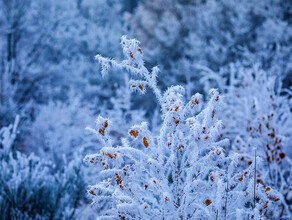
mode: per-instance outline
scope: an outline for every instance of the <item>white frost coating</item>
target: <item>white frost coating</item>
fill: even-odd
[[[211,89],[209,101],[204,103],[201,95],[196,93],[189,102],[185,102],[185,89],[181,86],[173,86],[167,89],[162,96],[156,82],[158,69],[154,68],[151,73],[143,66],[142,52],[140,53],[139,42],[122,37],[123,50],[126,60],[121,63],[98,56],[100,62],[107,62],[116,67],[127,70],[140,78],[129,85],[148,85],[156,95],[160,104],[163,122],[159,132],[151,132],[146,122],[130,127],[129,132],[129,137],[122,140],[122,145],[114,146],[111,140],[107,120],[99,116],[97,126],[94,132],[100,139],[104,147],[96,154],[86,156],[84,160],[92,165],[103,168],[100,174],[100,181],[89,188],[88,192],[93,201],[92,205],[102,209],[99,219],[198,219],[203,218],[214,219],[218,214],[218,219],[236,219],[239,208],[245,219],[249,215],[259,216],[264,213],[272,213],[274,205],[279,201],[281,196],[272,188],[257,184],[254,192],[254,166],[249,166],[245,169],[238,169],[239,158],[237,154],[229,155],[225,154],[229,144],[228,140],[222,137],[222,123],[217,117],[222,114],[222,97],[216,89]]]
[[[9,152],[13,144],[16,137],[18,124],[19,124],[20,117],[18,114],[15,119],[15,121],[13,125],[8,125],[10,126],[1,128],[0,133],[0,142],[3,147],[3,148],[5,152]]]

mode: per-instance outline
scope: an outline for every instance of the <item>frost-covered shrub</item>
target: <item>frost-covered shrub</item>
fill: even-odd
[[[145,119],[145,111],[138,108],[136,109],[133,107],[134,103],[132,102],[133,98],[129,89],[129,83],[128,76],[125,74],[124,85],[122,83],[116,90],[116,95],[110,99],[110,103],[112,104],[112,108],[108,109],[105,106],[99,110],[108,118],[112,118],[110,119],[116,122],[112,126],[111,131],[111,135],[113,140],[116,144],[120,144],[121,138],[125,137],[128,135],[127,131],[129,127],[135,124],[140,123]]]
[[[72,164],[65,168],[65,170],[56,174],[51,173],[50,166],[34,155],[26,156],[18,152],[14,153],[16,154],[1,155],[1,161],[0,166],[1,170],[0,179],[0,214],[3,219],[61,219],[70,219],[74,217],[76,208],[79,206],[84,197],[84,183],[78,166]]]
[[[229,138],[231,142],[230,154],[236,154],[240,155],[240,166],[244,169],[252,163],[254,155],[254,147],[258,155],[261,159],[262,166],[257,169],[257,181],[259,184],[271,186],[279,191],[284,198],[281,202],[283,206],[280,212],[284,217],[287,213],[283,211],[290,204],[290,212],[292,211],[291,206],[291,183],[292,179],[291,167],[292,163],[291,159],[292,135],[291,137],[292,127],[291,96],[291,90],[287,89],[283,89],[281,79],[268,75],[258,63],[250,67],[246,67],[239,63],[235,63],[226,68],[222,69],[219,75],[209,71],[201,80],[205,82],[206,90],[210,85],[206,82],[217,82],[224,95],[225,99],[221,116],[225,122],[222,135]]]
[[[53,164],[48,161],[45,157],[41,158],[32,154],[27,156],[18,152],[13,152],[11,148],[16,137],[19,118],[17,116],[14,126],[4,127],[0,129],[0,146],[1,144],[0,154],[0,215],[2,219],[71,219],[75,217],[77,213],[76,211],[80,204],[84,199],[85,187],[81,170],[80,171],[81,160],[68,163],[64,169],[57,172],[52,172],[52,168]]]
[[[91,108],[87,105],[83,104],[79,98],[73,98],[72,96],[68,103],[63,103],[50,101],[47,105],[40,106],[40,107],[35,120],[30,127],[23,143],[20,149],[24,152],[29,153],[33,152],[40,157],[45,158],[54,163],[57,168],[67,164],[65,163],[74,159],[76,153],[80,153],[81,158],[83,153],[93,149],[94,137],[87,132],[86,133],[85,127],[92,121],[93,115]],[[67,160],[64,161],[64,156]]]
[[[96,185],[91,185],[88,191],[93,201],[92,205],[96,207],[100,213],[101,219],[187,219],[206,218],[210,219],[219,218],[245,218],[252,217],[256,220],[265,215],[278,216],[279,201],[284,199],[277,191],[268,186],[264,186],[256,183],[256,175],[258,163],[256,155],[254,155],[253,165],[243,169],[238,169],[241,157],[237,154],[228,157],[225,153],[229,144],[229,140],[220,138],[222,130],[222,122],[218,119],[221,109],[222,99],[217,90],[211,88],[209,101],[204,103],[201,95],[197,93],[186,103],[184,98],[185,92],[184,87],[178,86],[169,87],[162,95],[157,85],[156,80],[158,68],[154,67],[151,72],[144,67],[143,53],[137,40],[129,40],[123,37],[121,42],[126,60],[120,63],[103,57],[97,56],[103,67],[103,74],[106,74],[110,67],[128,70],[136,78],[130,81],[131,89],[144,93],[147,87],[153,90],[161,107],[162,117],[163,122],[158,133],[150,130],[147,122],[132,126],[128,132],[128,137],[122,139],[122,144],[117,146],[113,144],[110,134],[111,128],[114,122],[99,116],[96,122],[96,129],[90,129],[99,139],[103,146],[97,154],[87,155],[84,160],[94,167],[104,168],[99,174],[100,180]]]
[[[19,122],[20,118],[18,114],[16,117],[13,126],[12,124],[7,127],[2,127],[0,130],[0,148],[2,151],[3,152],[7,153],[11,150],[13,145],[16,138],[17,133],[17,129]]]

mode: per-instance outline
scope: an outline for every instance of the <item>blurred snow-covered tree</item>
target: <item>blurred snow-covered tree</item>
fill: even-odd
[[[61,168],[68,162],[74,159],[77,152],[82,157],[85,152],[89,152],[93,149],[94,138],[85,131],[85,127],[93,120],[92,111],[88,105],[82,105],[79,98],[71,98],[69,103],[62,103],[58,102],[56,103],[52,101],[47,104],[40,107],[35,119],[26,135],[24,143],[20,146],[20,150],[28,154],[33,153],[43,158],[45,157],[50,161],[55,164],[56,168]]]
[[[60,1],[52,0],[46,1],[24,0],[0,0],[0,48],[1,54],[0,58],[1,86],[0,91],[1,117],[1,124],[10,123],[18,112],[29,107],[26,116],[33,119],[36,104],[44,104],[51,98],[65,101],[68,97],[69,91],[74,90],[92,100],[102,100],[111,96],[112,89],[107,87],[105,83],[101,84],[101,78],[94,78],[90,75],[96,64],[92,58],[97,51],[107,51],[106,56],[118,56],[119,37],[123,32],[122,5],[120,0],[109,1],[71,0]],[[120,80],[117,73],[116,78]]]
[[[291,51],[290,47],[292,38],[291,19],[291,4],[284,0],[253,0],[245,1],[223,0],[201,0],[197,1],[189,0],[171,0],[167,1],[163,0],[145,0],[147,1],[141,2],[133,14],[127,16],[127,20],[132,30],[132,35],[140,40],[145,48],[144,53],[146,62],[151,66],[156,62],[169,73],[162,81],[167,85],[179,82],[190,84],[192,88],[186,89],[189,97],[193,89],[198,89],[198,84],[194,85],[193,80],[198,81],[199,77],[198,65],[204,65],[216,71],[221,67],[238,60],[244,60],[251,63],[255,61],[261,63],[268,74],[279,75],[283,78],[291,72]]]

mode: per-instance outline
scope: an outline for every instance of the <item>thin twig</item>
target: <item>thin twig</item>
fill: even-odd
[[[225,207],[225,218],[224,219],[226,220],[227,218],[227,206],[228,192],[228,180],[227,182],[226,194]]]
[[[197,207],[193,212],[191,216],[190,217],[191,219],[197,210]]]
[[[256,194],[256,149],[255,151],[255,157],[254,164],[255,162],[254,169],[254,207],[255,209],[255,204],[256,198],[255,200]]]

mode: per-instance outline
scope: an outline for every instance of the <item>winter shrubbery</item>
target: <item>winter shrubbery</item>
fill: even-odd
[[[67,0],[63,1],[51,0],[46,1],[24,0],[0,0],[0,76],[0,127],[11,123],[17,114],[24,115],[29,123],[33,121],[39,105],[48,104],[48,100],[65,102],[69,97],[71,91],[84,97],[91,102],[108,99],[112,96],[112,89],[95,76],[91,76],[96,65],[93,58],[97,51],[103,51],[109,56],[118,56],[119,36],[123,34],[122,1],[118,0],[109,1],[105,0],[96,1],[90,0]],[[120,80],[117,74],[114,81]],[[22,129],[22,124],[18,129]]]
[[[95,141],[94,137],[85,130],[85,126],[92,121],[91,117],[92,113],[88,106],[98,104],[101,110],[113,95],[112,85],[108,86],[95,76],[93,70],[96,64],[93,57],[97,51],[104,51],[109,56],[119,56],[119,37],[123,32],[123,1],[117,0],[110,1],[76,0],[68,1],[0,0],[0,127],[1,131],[0,144],[1,181],[0,186],[1,219],[39,219],[62,219],[87,218],[88,213],[78,214],[87,202],[83,182],[91,182],[95,177],[88,168],[84,167],[81,161]],[[18,113],[21,119],[18,128],[17,138],[8,138],[12,128],[3,128],[12,122]],[[122,81],[120,77],[116,75],[115,82]],[[76,93],[80,99],[75,99]]]
[[[68,104],[59,102],[55,103],[52,101],[46,105],[40,106],[39,110],[36,114],[36,119],[35,119],[26,135],[24,142],[20,148],[20,150],[28,154],[33,152],[40,157],[45,158],[53,163],[58,169],[66,165],[67,161],[73,161],[76,155],[77,154],[81,155],[85,152],[87,152],[94,147],[94,138],[85,131],[85,127],[92,121],[93,113],[88,105],[82,105],[81,99],[71,97]]]
[[[81,170],[81,160],[69,162],[61,171],[53,172],[54,165],[45,158],[38,157],[33,154],[27,156],[18,152],[12,152],[12,147],[17,134],[17,129],[19,118],[17,115],[14,126],[4,127],[0,130],[0,193],[0,215],[2,219],[71,219],[76,217],[78,213],[78,208],[84,201],[84,191],[85,184],[83,174]]]
[[[291,79],[292,3],[286,0],[252,0],[244,1],[222,0],[124,0],[50,0],[46,1],[28,0],[0,0],[0,200],[0,219],[92,219],[96,215],[107,218],[134,219],[236,219],[290,219],[292,210],[291,165],[292,150]],[[143,52],[136,40],[122,39],[123,50],[119,49],[120,37],[125,31],[143,43]],[[88,191],[96,211],[88,205],[85,183],[91,186]],[[122,58],[124,52],[126,59],[120,62],[105,57]],[[100,115],[93,130],[93,115]],[[97,66],[102,67],[100,76],[95,74]],[[96,56],[98,63],[93,59],[96,52],[104,56]],[[86,164],[81,161],[87,153]]]
[[[264,185],[269,185],[278,190],[283,196],[282,204],[285,208],[292,203],[291,196],[291,153],[292,141],[291,133],[292,123],[291,104],[289,98],[291,95],[291,90],[283,88],[281,80],[274,76],[268,76],[266,72],[262,70],[258,63],[251,67],[246,67],[239,63],[235,63],[226,68],[222,68],[219,74],[208,71],[202,78],[202,81],[213,83],[216,82],[218,87],[221,89],[225,97],[224,107],[221,116],[225,121],[222,135],[229,138],[232,142],[229,154],[237,154],[241,156],[240,163],[241,167],[246,167],[252,162],[253,158],[250,152],[256,147],[257,154],[261,156],[262,162],[262,166],[258,168],[257,183]]]
[[[147,121],[133,126],[128,130],[128,137],[122,138],[121,145],[115,146],[110,136],[111,128],[114,123],[107,119],[99,116],[96,122],[96,129],[90,129],[99,139],[103,147],[97,154],[87,155],[84,160],[95,167],[104,168],[99,174],[100,182],[90,187],[88,192],[93,201],[92,205],[98,208],[102,218],[139,219],[187,219],[208,218],[217,219],[230,218],[244,219],[251,218],[256,219],[268,217],[287,217],[288,211],[283,194],[279,193],[278,187],[271,182],[258,181],[270,172],[263,173],[266,155],[257,145],[241,147],[246,149],[244,155],[239,151],[232,151],[237,141],[225,139],[223,135],[227,127],[217,118],[224,115],[224,109],[228,100],[229,96],[222,97],[215,88],[209,90],[210,99],[205,103],[201,94],[194,94],[187,103],[184,98],[185,92],[184,87],[178,86],[170,87],[162,94],[157,85],[157,75],[159,70],[156,66],[150,71],[144,66],[143,53],[137,40],[129,40],[123,36],[121,43],[126,59],[120,63],[100,56],[95,57],[101,62],[103,75],[107,73],[110,68],[124,69],[130,72],[133,78],[130,82],[130,88],[143,94],[148,87],[153,91],[160,105],[163,120],[159,133],[150,131]]]

